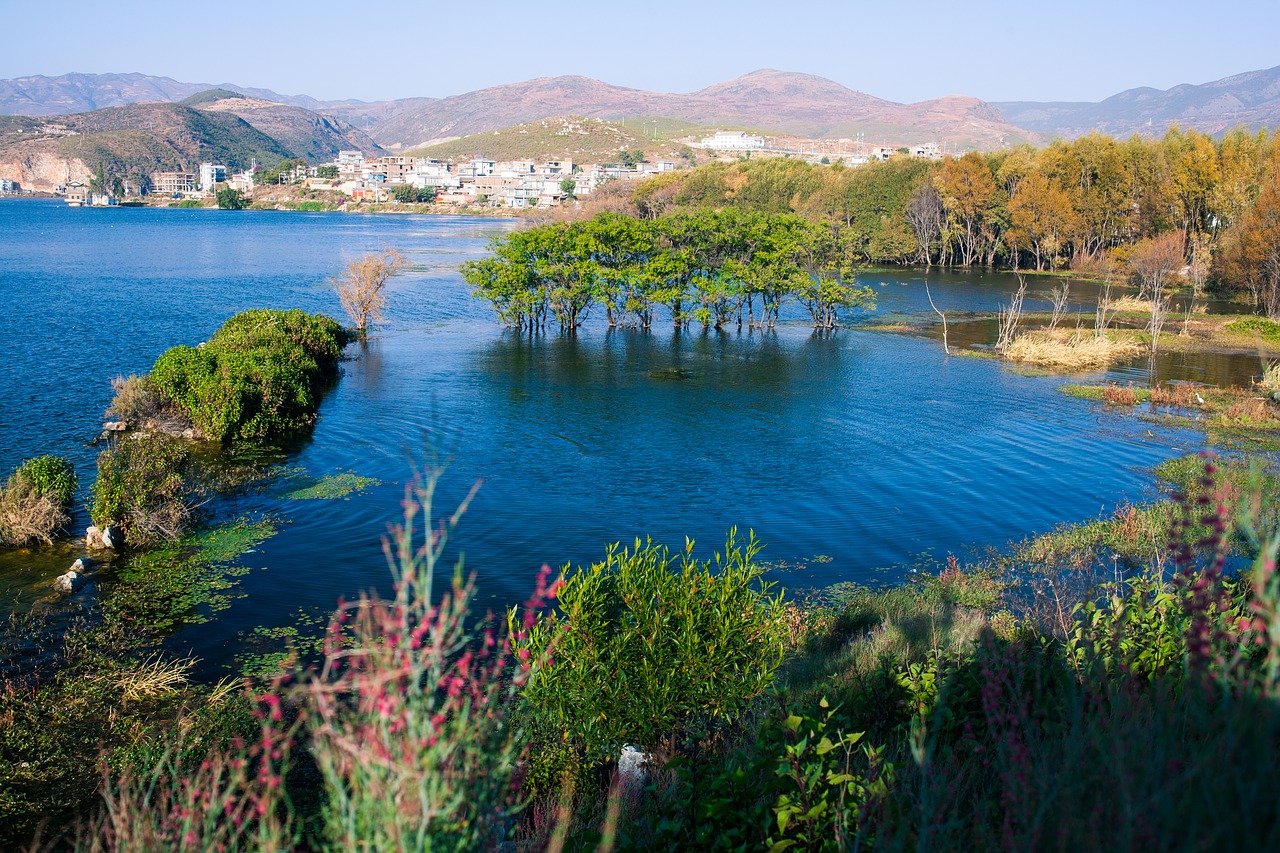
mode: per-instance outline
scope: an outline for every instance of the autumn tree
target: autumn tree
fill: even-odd
[[[979,256],[985,229],[985,218],[996,194],[996,183],[984,158],[975,151],[958,158],[949,160],[934,174],[934,183],[940,195],[959,250],[962,265],[970,267]]]
[[[1228,231],[1220,254],[1219,277],[1226,285],[1246,287],[1253,296],[1255,303],[1271,320],[1280,321],[1280,170],[1274,167],[1265,183],[1255,205]]]
[[[1019,249],[1028,249],[1033,254],[1037,271],[1043,269],[1046,260],[1053,269],[1059,257],[1070,244],[1072,236],[1081,226],[1071,196],[1055,182],[1038,173],[1033,173],[1023,180],[1017,193],[1009,202],[1010,223],[1008,237],[1015,258]]]
[[[350,318],[358,335],[362,339],[366,337],[369,324],[383,321],[382,311],[385,306],[384,286],[389,278],[406,267],[409,263],[395,249],[387,249],[349,262],[343,272],[332,280],[343,308]]]

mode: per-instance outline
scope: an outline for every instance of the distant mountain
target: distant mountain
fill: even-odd
[[[230,112],[208,112],[173,103],[143,103],[60,117],[0,117],[0,176],[18,181],[25,189],[46,190],[72,179],[84,180],[101,167],[109,176],[128,177],[135,182],[155,171],[178,170],[195,172],[200,162],[220,162],[234,170],[247,168],[253,160],[268,167],[295,156],[292,150]]]
[[[258,130],[276,140],[299,157],[313,164],[334,160],[340,150],[358,149],[370,156],[381,156],[386,153],[364,132],[340,119],[297,106],[274,103],[268,100],[249,98],[223,88],[196,94],[182,103],[207,113],[229,113],[239,117]]]
[[[701,125],[753,127],[808,137],[841,137],[864,133],[867,142],[898,145],[926,141],[989,149],[1027,141],[1029,135],[1005,122],[998,111],[973,98],[947,98],[910,105],[898,104],[855,91],[819,76],[770,70],[762,70],[688,94],[660,93],[615,86],[580,76],[541,78],[429,101],[391,116],[371,130],[375,141],[387,148],[411,148],[559,115],[569,114],[608,119],[665,116]]]
[[[358,101],[323,102],[305,95],[289,96],[262,89],[223,84],[217,87],[206,83],[185,83],[168,78],[134,73],[85,74],[72,73],[53,77],[40,75],[0,80],[0,115],[54,116],[95,111],[100,109],[149,102],[177,102],[207,90],[218,88],[254,98],[316,110],[331,106],[352,106],[362,104]]]
[[[1166,90],[1135,88],[1114,95],[1099,103],[1081,102],[1005,102],[993,104],[1009,122],[1048,137],[1058,136],[1074,138],[1096,130],[1115,136],[1125,137],[1135,133],[1161,135],[1173,124],[1214,134],[1242,125],[1253,129],[1280,126],[1280,66],[1271,69],[1249,72],[1198,85],[1183,84]]]

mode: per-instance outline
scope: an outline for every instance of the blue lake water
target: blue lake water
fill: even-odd
[[[0,471],[9,472],[27,456],[51,451],[74,459],[87,497],[112,376],[145,372],[167,346],[203,341],[229,315],[249,307],[296,307],[341,316],[328,280],[350,259],[387,246],[401,250],[414,266],[389,284],[388,322],[365,352],[354,346],[339,383],[325,399],[317,428],[287,462],[316,476],[351,471],[382,483],[348,499],[316,502],[249,497],[243,509],[276,513],[281,531],[243,559],[253,571],[238,583],[242,595],[208,624],[181,632],[171,641],[212,661],[226,661],[253,626],[282,626],[370,587],[388,585],[380,538],[399,514],[409,455],[421,450],[427,433],[452,456],[440,503],[449,509],[479,480],[483,482],[458,541],[479,581],[482,603],[495,607],[524,598],[540,565],[589,562],[610,543],[646,535],[678,547],[690,536],[708,553],[733,525],[756,530],[769,560],[805,566],[776,572],[787,588],[895,578],[920,555],[994,546],[1152,494],[1151,465],[1199,446],[1199,435],[1158,429],[1058,394],[1063,378],[1021,376],[992,361],[947,356],[933,339],[854,329],[816,337],[798,312],[786,316],[776,333],[611,332],[595,320],[576,335],[519,336],[502,329],[457,274],[458,263],[483,254],[488,240],[514,227],[511,221],[475,218],[133,209],[70,209],[57,202],[0,202],[0,331],[8,349],[0,370]],[[19,604],[39,598],[74,554],[66,547],[0,555],[0,598]],[[932,275],[933,300],[949,311],[988,311],[1008,296],[1009,276]],[[881,316],[919,315],[929,311],[918,272],[870,274]]]

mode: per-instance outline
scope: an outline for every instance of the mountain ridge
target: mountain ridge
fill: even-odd
[[[1138,87],[1125,90],[1098,102],[992,102],[1009,122],[1048,137],[1058,136],[1073,138],[1096,130],[1115,136],[1126,136],[1136,133],[1160,134],[1174,125],[1216,135],[1239,125],[1254,129],[1280,125],[1280,65],[1272,68],[1244,72],[1201,84],[1180,84],[1164,90],[1151,87]]]

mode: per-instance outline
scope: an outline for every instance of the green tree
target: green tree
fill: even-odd
[[[416,203],[425,204],[435,201],[435,187],[418,187],[407,184],[399,184],[391,187],[391,194],[396,201],[402,203]]]
[[[224,187],[216,191],[216,204],[219,209],[228,210],[238,210],[243,209],[249,206],[250,199],[238,190],[228,187]]]

